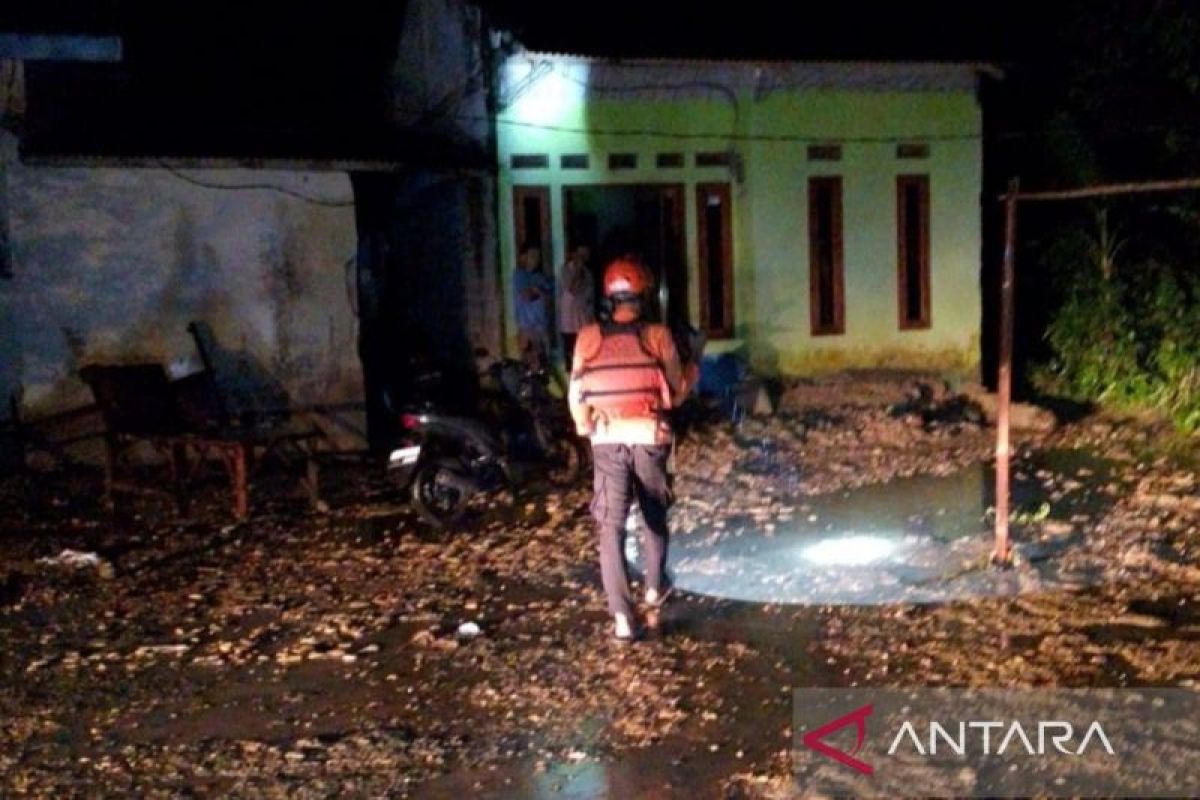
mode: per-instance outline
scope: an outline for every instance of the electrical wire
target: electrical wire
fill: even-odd
[[[459,115],[459,110],[468,97],[480,93],[484,88],[484,82],[487,78],[483,60],[479,58],[479,63],[476,64],[460,86],[445,93],[437,102],[431,102],[421,118],[416,122],[416,128],[432,124],[446,118],[457,119]]]
[[[281,186],[260,183],[238,184],[228,184],[206,181],[189,176],[160,160],[159,165],[166,171],[178,179],[190,184],[203,188],[223,190],[273,191],[312,204],[327,207],[354,207],[354,200],[334,200],[310,196]]]
[[[672,82],[654,82],[650,83],[608,87],[582,80],[563,71],[562,78],[589,91],[612,94],[636,94],[660,91],[677,91],[697,88],[720,94],[730,106],[733,116],[732,125],[733,131],[737,131],[741,124],[741,107],[736,91],[727,85],[712,81],[695,80]],[[719,137],[729,141],[731,150],[737,134],[727,133]],[[731,171],[736,169],[731,163]]]
[[[984,139],[982,134],[941,134],[865,137],[820,137],[716,133],[684,133],[649,129],[637,130],[607,130],[556,126],[496,117],[496,123],[542,130],[583,135],[646,136],[673,139],[718,139],[729,138],[747,141],[883,143],[923,141],[966,141]],[[709,81],[654,82],[624,86],[603,87],[560,70],[560,78],[592,91],[616,94],[629,94],[699,88],[722,94],[738,114],[738,99],[735,91],[726,85]],[[501,104],[502,110],[509,107],[549,72],[557,72],[554,62],[543,59],[534,63],[530,73],[519,80]],[[1122,136],[1156,135],[1165,132],[1188,134],[1200,133],[1200,127],[1175,125],[1136,125],[1120,131]],[[1044,136],[1044,131],[1017,131],[1001,131],[989,136],[997,140],[1028,139]],[[472,82],[480,77],[476,69],[458,90],[450,92],[436,105],[442,105],[454,95],[464,95],[473,88]],[[488,122],[487,116],[457,115],[456,119],[475,122]],[[772,91],[799,88],[804,84],[782,83],[770,87]],[[441,109],[432,111],[437,118],[445,115]],[[654,62],[639,67],[655,67]]]
[[[508,88],[507,94],[503,94],[499,99],[498,105],[501,110],[509,108],[543,78],[547,72],[553,71],[553,64],[543,60],[532,66],[529,73],[514,85]]]
[[[635,129],[613,129],[583,128],[537,123],[520,120],[496,118],[497,124],[561,133],[566,133],[590,136],[632,136],[676,140],[693,140],[726,139],[737,141],[785,143],[789,142],[826,143],[832,142],[847,143],[889,143],[937,141],[970,141],[983,139],[982,133],[940,134],[920,134],[865,136],[821,136],[782,134],[761,134],[718,132],[680,132],[649,128]],[[479,121],[486,121],[484,117],[462,117]]]
[[[642,93],[660,91],[676,91],[692,88],[704,89],[721,94],[736,109],[738,105],[738,99],[735,90],[723,84],[710,81],[686,81],[670,83],[662,82],[620,86],[604,86],[581,79],[566,73],[560,73],[563,79],[591,91],[606,93]]]

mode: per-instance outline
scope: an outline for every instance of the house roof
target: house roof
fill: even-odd
[[[493,172],[495,164],[486,147],[478,144],[396,132],[389,135],[334,138],[314,135],[292,137],[255,135],[239,129],[222,135],[208,130],[203,137],[172,133],[165,145],[153,132],[131,137],[124,128],[107,129],[96,127],[78,132],[27,132],[20,140],[19,157],[23,164],[40,166],[224,168],[235,167],[270,169],[355,171],[392,171],[404,168],[418,168],[444,171]]]
[[[780,90],[843,90],[869,92],[904,91],[933,91],[974,92],[981,74],[998,77],[1002,74],[996,66],[980,62],[793,61],[685,59],[615,59],[563,53],[526,51],[513,54],[506,63],[510,79],[516,79],[538,67],[554,69],[565,78],[585,85],[588,92],[603,96],[619,94],[635,95],[642,99],[676,99],[689,96],[707,96],[747,90],[761,96]]]

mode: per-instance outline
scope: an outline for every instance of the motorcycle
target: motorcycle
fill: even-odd
[[[391,395],[384,395],[387,406],[397,417],[399,435],[389,451],[387,471],[391,483],[406,494],[422,518],[435,527],[448,527],[462,518],[472,497],[478,493],[514,489],[513,464],[545,466],[545,476],[554,486],[567,486],[577,481],[589,465],[590,449],[577,435],[565,402],[549,392],[546,376],[518,360],[500,359],[483,368],[489,357],[485,351],[476,352],[481,367],[478,417],[446,412],[436,400],[443,376],[436,367],[416,361],[408,367],[409,388],[406,395],[417,399],[402,409],[393,408]]]
[[[588,467],[591,454],[586,441],[578,437],[565,400],[555,397],[549,390],[545,373],[534,369],[521,360],[503,358],[496,360],[481,370],[481,403],[483,415],[499,429],[507,453],[513,462],[540,464],[545,468],[545,476],[552,485],[562,487],[575,484]]]
[[[472,419],[446,414],[430,408],[400,413],[399,422],[402,433],[388,457],[387,472],[392,484],[409,496],[413,506],[424,520],[436,527],[446,527],[460,520],[475,494],[508,488],[511,483],[508,466],[499,443],[481,424]]]
[[[441,371],[415,358],[408,366],[408,402],[401,408],[395,407],[391,392],[384,394],[385,407],[396,416],[397,439],[388,450],[387,474],[391,484],[408,496],[413,506],[426,522],[440,528],[452,525],[462,518],[475,494],[511,488],[511,475],[503,446],[480,421],[445,409],[437,400],[442,379]]]

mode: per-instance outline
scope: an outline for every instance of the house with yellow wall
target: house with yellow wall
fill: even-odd
[[[982,114],[977,94],[982,66],[963,63],[853,63],[619,60],[519,51],[501,65],[496,127],[499,177],[499,234],[508,342],[513,343],[511,277],[520,250],[534,246],[557,275],[569,246],[588,244],[597,273],[607,258],[632,251],[641,255],[660,278],[660,299],[667,316],[688,321],[708,334],[711,350],[744,348],[756,369],[770,374],[804,374],[851,367],[928,368],[973,374],[978,368],[980,332]]]

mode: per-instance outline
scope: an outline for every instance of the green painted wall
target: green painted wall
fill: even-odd
[[[563,186],[602,183],[667,183],[685,185],[687,249],[693,316],[698,310],[696,183],[730,181],[734,213],[735,337],[747,347],[757,368],[794,375],[853,366],[928,367],[970,372],[978,368],[980,327],[981,111],[971,91],[913,91],[777,90],[755,99],[753,91],[709,92],[710,99],[637,100],[636,93],[585,97],[587,66],[575,63],[572,69],[551,70],[528,84],[498,118],[501,250],[506,308],[511,315],[511,272],[515,258],[512,186],[541,185],[550,187],[554,263],[558,269],[564,253]],[[844,335],[811,337],[809,316],[807,179],[825,174],[842,176],[846,324]],[[931,328],[900,331],[897,316],[896,176],[925,173],[930,181]],[[694,153],[734,148],[744,169],[694,167]],[[807,146],[814,141],[842,144],[841,162],[807,161]],[[513,154],[547,154],[549,169],[510,169]],[[606,158],[612,151],[637,153],[638,169],[609,171]],[[928,159],[897,159],[897,142],[928,143]],[[655,155],[666,151],[685,154],[684,169],[656,169]],[[561,154],[590,153],[589,170],[561,170]]]

